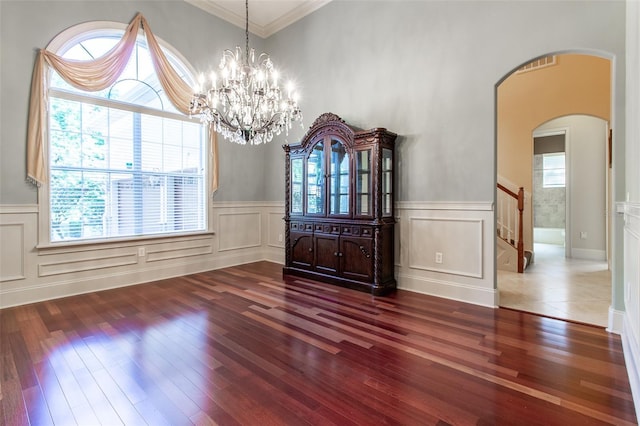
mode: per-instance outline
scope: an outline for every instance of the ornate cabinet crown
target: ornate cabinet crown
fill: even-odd
[[[299,144],[285,145],[286,165],[285,265],[282,273],[302,276],[380,295],[395,289],[394,268],[394,208],[393,191],[395,134],[383,128],[375,128],[363,131],[351,127],[335,114],[326,113],[318,117]]]

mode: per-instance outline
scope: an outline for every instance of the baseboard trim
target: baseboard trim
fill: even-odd
[[[606,252],[603,250],[587,249],[571,248],[571,258],[599,261],[606,261]]]
[[[610,306],[608,310],[608,326],[606,329],[608,332],[620,335],[622,334],[624,325],[625,313],[624,311],[615,310]]]
[[[270,246],[265,250],[263,252],[264,258],[263,260],[284,265],[285,259],[284,249]]]
[[[636,340],[629,323],[630,320],[629,315],[625,315],[624,322],[624,329],[621,337],[623,348],[623,352],[633,399],[636,411],[637,418],[640,419],[640,343]]]
[[[494,308],[497,308],[498,290],[494,288],[489,289],[466,285],[450,281],[446,281],[414,276],[405,274],[397,274],[397,288],[418,293],[455,300],[467,303]]]

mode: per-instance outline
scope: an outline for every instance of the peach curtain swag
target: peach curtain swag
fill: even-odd
[[[162,51],[145,18],[138,13],[127,28],[121,40],[109,51],[97,59],[88,61],[68,60],[41,48],[37,56],[32,79],[27,138],[27,178],[38,186],[47,182],[46,162],[44,156],[44,139],[48,126],[46,118],[47,108],[47,66],[51,67],[67,82],[78,89],[88,91],[98,91],[109,87],[114,83],[126,67],[135,44],[141,26],[144,31],[155,71],[163,88],[172,104],[182,113],[188,114],[192,91],[191,87],[182,79],[171,65]],[[209,129],[210,147],[209,157],[210,171],[209,187],[213,193],[218,189],[218,182],[217,133],[211,128]]]

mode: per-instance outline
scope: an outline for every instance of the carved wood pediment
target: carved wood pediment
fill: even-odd
[[[320,115],[314,122],[311,126],[310,128],[315,128],[313,127],[319,126],[328,122],[338,122],[345,123],[345,122],[342,118],[335,114],[330,112],[328,112]]]
[[[320,115],[313,123],[305,135],[302,139],[300,144],[303,149],[316,140],[327,134],[332,134],[341,138],[345,144],[349,147],[353,145],[354,137],[354,131],[342,118],[335,114],[330,112],[328,112]]]

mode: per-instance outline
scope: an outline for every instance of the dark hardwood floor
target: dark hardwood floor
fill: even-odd
[[[619,336],[606,333],[604,329],[501,309],[492,309],[401,291],[385,298],[301,279],[282,279],[280,265],[262,262],[141,285],[44,302],[0,311],[1,333],[0,421],[5,425],[119,425],[245,424],[249,425],[358,424],[474,425],[523,424],[566,425],[637,424]]]

